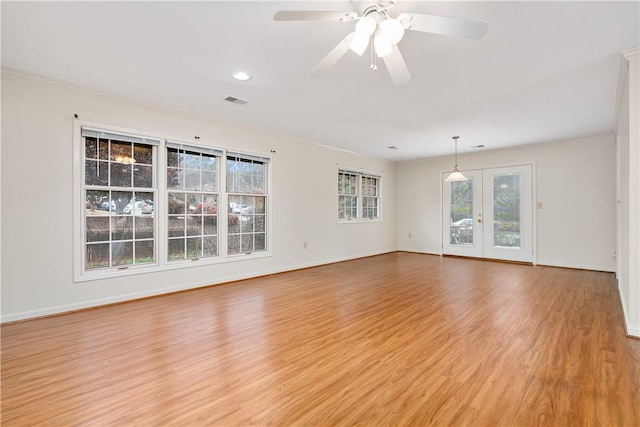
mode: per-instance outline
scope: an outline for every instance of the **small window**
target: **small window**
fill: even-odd
[[[366,173],[344,170],[338,170],[338,221],[363,220],[380,219],[380,186],[381,176]]]

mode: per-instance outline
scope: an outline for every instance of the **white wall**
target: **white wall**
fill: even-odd
[[[545,143],[492,151],[488,150],[459,155],[458,163],[461,170],[468,170],[533,163],[535,200],[542,204],[542,209],[536,209],[536,240],[535,255],[538,264],[609,271],[615,271],[615,161],[613,136],[601,136],[571,140]],[[401,162],[398,168],[398,207],[398,245],[400,250],[439,254],[442,250],[441,215],[442,209],[441,193],[442,173],[450,171],[453,165],[453,156]]]
[[[617,265],[617,273],[620,295],[628,334],[640,337],[640,110],[639,106],[640,90],[640,49],[634,49],[623,54],[621,66],[620,86],[617,110],[617,129],[616,133],[617,153],[617,167],[618,227],[617,232],[619,257]]]
[[[396,250],[396,163],[328,148],[293,139],[105,95],[52,81],[3,70],[2,77],[2,266],[2,321],[11,321],[242,278]],[[272,257],[78,283],[73,282],[73,118],[74,113],[84,120],[160,134],[190,142],[198,134],[201,143],[249,152],[270,154],[270,150],[276,151],[272,158]],[[382,172],[382,221],[363,224],[337,224],[337,164],[344,166]],[[308,248],[303,250],[303,241],[308,242]]]

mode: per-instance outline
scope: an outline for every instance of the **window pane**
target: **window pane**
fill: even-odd
[[[246,253],[247,252],[252,252],[253,250],[253,234],[245,234],[241,235],[241,251]]]
[[[244,233],[251,233],[254,231],[253,228],[253,216],[251,215],[242,215],[241,218],[241,232]]]
[[[455,182],[450,183],[451,195],[450,204],[451,202],[450,231],[450,244],[463,245],[472,245],[474,241],[473,204],[473,179],[467,181]]]
[[[85,206],[87,210],[85,215],[107,215],[109,214],[101,211],[110,211],[109,191],[94,190],[90,190],[86,192],[86,197]]]
[[[113,216],[111,218],[112,240],[129,240],[133,239],[133,217],[129,216]]]
[[[113,242],[111,250],[112,265],[116,266],[121,265],[128,265],[133,263],[133,242],[129,241],[130,242]]]
[[[204,226],[203,234],[206,235],[213,235],[217,234],[217,217],[215,216],[204,216],[203,220]]]
[[[98,139],[98,158],[101,160],[109,160],[109,140],[105,139]]]
[[[215,171],[211,172],[202,172],[202,188],[200,189],[207,191],[213,191],[217,190],[216,173]]]
[[[135,242],[135,264],[149,263],[153,263],[155,260],[153,242],[153,240],[149,240],[145,241],[141,241]]]
[[[91,269],[109,267],[110,263],[109,254],[109,243],[101,243],[97,244],[86,244],[86,267],[88,270]]]
[[[187,235],[191,236],[202,235],[202,216],[196,216],[188,215],[187,218],[186,225]]]
[[[198,213],[206,214],[209,215],[213,215],[217,214],[217,195],[203,195],[203,199],[202,202],[199,206]]]
[[[92,137],[87,137],[85,140],[85,158],[88,159],[97,159],[98,154],[97,145],[97,139]]]
[[[111,181],[109,185],[117,187],[132,187],[132,164],[127,164],[112,162],[110,165],[110,177]]]
[[[266,237],[265,233],[259,233],[255,234],[255,246],[254,251],[259,251],[266,250]]]
[[[168,198],[168,214],[185,214],[186,212],[185,208],[186,204],[185,205],[186,195],[183,193],[169,193]]]
[[[239,233],[240,231],[240,219],[238,215],[233,214],[229,213],[228,218],[228,232],[231,233]]]
[[[92,216],[86,218],[86,242],[109,242],[109,216]]]
[[[168,221],[168,236],[172,237],[185,236],[185,216],[169,216]]]
[[[139,216],[134,218],[135,230],[135,238],[138,239],[153,238],[154,234],[154,217],[145,216]]]
[[[211,156],[203,155],[202,158],[202,169],[208,171],[215,171],[216,169],[216,158],[215,156]]]
[[[520,222],[521,200],[520,193],[520,175],[503,175],[495,176],[493,185],[494,189],[493,224],[494,222],[494,246],[498,247],[519,248],[521,243]]]
[[[134,157],[136,164],[141,164],[152,165],[152,152],[153,154],[152,146],[143,144],[134,144]]]
[[[216,256],[218,255],[217,246],[217,238],[215,237],[204,237],[203,240],[203,256],[207,257]]]
[[[173,167],[177,168],[181,166],[180,160],[180,156],[178,150],[173,148],[167,148],[167,164],[169,167]]]
[[[228,253],[231,254],[236,254],[241,253],[240,242],[240,235],[235,234],[237,235],[229,235],[228,238]]]
[[[258,232],[264,232],[265,230],[265,216],[263,215],[256,215],[255,218],[255,231]]]
[[[202,247],[201,236],[196,238],[187,238],[187,259],[199,258],[202,254]]]
[[[120,142],[112,140],[110,145],[111,153],[110,160],[117,162],[123,162],[130,163],[130,161],[133,157],[132,148],[132,144],[128,142]]]
[[[167,187],[170,189],[182,189],[182,178],[183,170],[175,168],[167,168]]]
[[[134,167],[134,187],[151,188],[153,184],[153,166],[141,165],[136,164]]]
[[[185,172],[185,190],[200,190],[200,171],[196,170],[186,169]]]
[[[185,259],[185,238],[181,238],[177,239],[168,239],[168,257],[169,261],[174,260],[178,260]]]
[[[88,185],[108,185],[108,179],[109,175],[108,162],[87,160],[85,163],[85,183]]]
[[[264,214],[265,212],[266,197],[255,197],[255,213],[258,214]]]
[[[253,182],[253,191],[251,191],[255,194],[262,194],[265,192],[264,183],[264,179],[261,177],[254,177]]]
[[[116,212],[118,214],[124,214],[125,209],[130,202],[133,197],[133,192],[129,191],[112,191],[111,193],[112,201],[111,210]]]
[[[183,155],[184,163],[184,167],[190,169],[200,170],[201,166],[200,158],[201,158],[200,154],[198,153],[185,151]]]

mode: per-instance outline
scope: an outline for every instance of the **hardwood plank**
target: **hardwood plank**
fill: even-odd
[[[624,337],[615,279],[610,273],[510,264],[405,253],[394,253],[62,315],[2,326],[1,407],[2,425],[432,425],[569,425],[640,426],[640,341]]]

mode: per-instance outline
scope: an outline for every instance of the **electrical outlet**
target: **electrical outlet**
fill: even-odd
[[[412,233],[408,233],[408,238],[411,239],[412,237]]]

